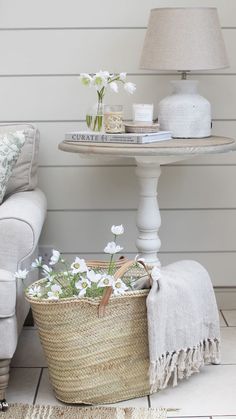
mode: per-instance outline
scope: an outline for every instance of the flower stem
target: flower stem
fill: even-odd
[[[113,257],[114,259],[114,254],[111,255],[109,266],[108,269],[108,275],[110,275],[114,272],[111,271],[113,271],[112,267]]]
[[[54,281],[58,283],[61,287],[63,289],[67,288],[63,285],[63,282],[62,284],[58,278],[55,278]]]
[[[99,91],[97,91],[98,98],[97,109],[97,113],[95,117],[94,116],[93,127],[93,131],[101,131],[103,122],[103,118],[102,107],[103,99],[105,92],[104,87]],[[90,124],[91,126],[91,123]]]
[[[114,254],[111,255],[109,266],[108,269],[108,275],[111,275],[113,272],[113,262]],[[114,242],[116,243],[117,236],[115,234],[114,237]]]

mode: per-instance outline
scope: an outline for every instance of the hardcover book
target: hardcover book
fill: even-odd
[[[65,133],[65,141],[72,142],[100,142],[105,143],[103,142],[122,143],[149,143],[161,141],[168,140],[172,139],[171,132],[169,131],[159,131],[152,133],[133,133],[110,134],[102,133],[98,133],[87,131],[76,131],[72,132]]]

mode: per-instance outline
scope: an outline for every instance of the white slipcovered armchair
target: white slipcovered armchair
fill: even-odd
[[[26,133],[26,140],[7,186],[7,190],[3,201],[0,207],[0,410],[4,410],[7,406],[5,400],[5,391],[8,385],[10,362],[16,348],[19,334],[29,310],[29,306],[24,297],[24,287],[22,281],[14,279],[14,273],[20,269],[29,269],[33,259],[37,256],[39,238],[46,214],[46,200],[44,195],[41,190],[37,188],[37,165],[39,142],[39,132],[33,125],[11,125],[0,125],[0,133],[9,130],[20,130],[24,129]],[[27,278],[27,285],[37,279],[37,272],[33,271]]]

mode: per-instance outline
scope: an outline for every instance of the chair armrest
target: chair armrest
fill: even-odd
[[[16,281],[14,277],[13,273],[10,272],[5,270],[0,269],[0,319],[10,317],[14,315],[15,314],[16,296]]]
[[[19,264],[33,252],[37,245],[46,214],[46,200],[45,196],[41,190],[38,188],[32,191],[27,191],[16,193],[7,198],[0,206],[0,268],[14,272]]]

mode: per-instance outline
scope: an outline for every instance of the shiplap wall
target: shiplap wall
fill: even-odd
[[[101,160],[80,158],[77,154],[63,153],[57,149],[58,143],[63,140],[65,131],[83,128],[86,108],[95,101],[95,92],[82,87],[76,76],[81,72],[92,72],[102,69],[114,72],[128,71],[130,80],[137,84],[136,96],[107,94],[106,103],[124,103],[126,119],[131,117],[131,102],[156,103],[169,92],[169,82],[174,76],[158,72],[152,74],[139,70],[139,60],[150,8],[154,7],[193,6],[212,6],[218,8],[231,67],[225,70],[199,74],[200,90],[212,102],[214,133],[236,137],[236,0],[120,0],[116,2],[108,0],[86,2],[78,0],[0,0],[0,48],[1,54],[0,77],[0,122],[31,122],[37,125],[41,133],[41,142],[39,175],[40,185],[48,199],[48,216],[41,239],[41,245],[52,245],[71,257],[77,254],[91,257],[100,256],[105,243],[109,238],[109,225],[122,223],[127,230],[122,242],[128,255],[135,254],[134,239],[136,235],[135,222],[135,210],[137,206],[137,189],[133,160]],[[162,242],[161,259],[164,264],[183,258],[193,258],[200,261],[210,272],[215,286],[236,286],[236,152],[228,155],[201,157],[163,168],[159,189],[159,200],[163,224],[159,232]]]

